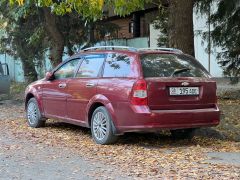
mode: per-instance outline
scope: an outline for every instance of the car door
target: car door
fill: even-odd
[[[10,92],[10,79],[8,66],[5,62],[3,65],[0,61],[0,94],[9,94]]]
[[[90,99],[97,93],[97,88],[99,73],[102,67],[105,58],[105,54],[95,54],[93,55],[88,55],[84,56],[81,64],[78,70],[74,79],[70,79],[68,82],[68,89],[67,106],[67,110],[68,118],[72,120],[80,122],[85,123],[85,118],[87,113],[86,111],[87,103],[88,105]]]
[[[68,88],[67,83],[68,79],[73,77],[77,68],[80,59],[73,59],[68,61],[59,67],[53,74],[53,79],[48,81],[44,84],[42,92],[43,92],[43,100],[44,110],[46,117],[48,117],[65,118],[67,115],[66,106],[67,96],[67,92]]]

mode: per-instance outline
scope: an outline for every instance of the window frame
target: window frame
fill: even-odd
[[[95,53],[97,54],[93,53],[95,54],[85,54],[81,56],[81,61],[77,68],[76,72],[75,73],[74,78],[81,79],[98,79],[102,77],[103,68],[106,60],[107,56],[108,53]],[[96,77],[76,77],[77,74],[83,62],[83,61],[87,59],[87,58],[85,57],[90,56],[92,55],[103,55],[104,57],[103,62],[100,68],[99,67],[99,71]]]
[[[101,75],[102,78],[135,78],[137,77],[122,76],[121,77],[119,76],[115,77],[117,76],[106,77],[102,76],[104,75],[105,66],[108,56],[112,54],[125,55],[130,59],[130,65],[129,63],[130,69],[130,74],[131,72],[131,58],[132,58],[134,57],[128,54],[129,53],[115,52],[109,52],[107,53],[106,54],[105,61],[104,61],[102,70]],[[133,58],[132,63],[134,64],[133,60],[134,61],[135,61]]]
[[[139,60],[141,68],[142,76],[144,78],[168,78],[172,76],[150,77],[145,77],[143,67],[142,56],[147,55],[173,55],[180,59],[182,58],[180,57],[185,57],[190,59],[190,61],[195,65],[193,66],[199,69],[203,72],[205,76],[201,77],[197,76],[189,76],[192,78],[210,78],[211,76],[207,70],[205,68],[197,59],[190,55],[186,54],[182,54],[168,53],[144,53],[139,56]],[[171,77],[174,78],[176,78],[176,76]],[[186,76],[181,76],[184,77]],[[188,77],[187,75],[186,77]]]
[[[63,80],[75,78],[76,74],[76,70],[79,68],[79,64],[81,64],[83,60],[82,60],[81,56],[76,56],[78,57],[74,57],[70,59],[68,59],[59,64],[52,72],[54,76],[54,79],[52,80]],[[70,62],[70,61],[74,61],[72,60],[79,60],[79,63],[78,61],[77,66],[74,70],[74,72],[73,77],[68,78],[64,78],[56,79],[55,77],[55,73],[62,67],[66,64]]]

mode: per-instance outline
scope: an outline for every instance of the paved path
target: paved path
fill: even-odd
[[[217,164],[231,164],[235,165],[240,166],[240,153],[238,152],[211,152],[207,153],[207,154],[209,158],[210,159],[206,161],[212,163]]]
[[[0,137],[0,180],[10,180],[14,179],[19,180],[48,180],[85,179],[127,179],[119,174],[118,170],[112,168],[112,167],[101,162],[98,162],[81,157],[73,152],[72,153],[71,149],[50,146],[43,143],[39,144],[33,143],[23,138],[14,136],[9,133],[8,129],[1,128]],[[9,101],[4,101],[0,107],[0,120],[4,121],[5,119],[9,118],[11,119],[24,118],[23,105],[18,103],[12,103]],[[12,113],[8,110],[12,108],[14,110]]]
[[[120,175],[118,171],[107,165],[102,164],[101,162],[97,162],[86,160],[86,159],[75,154],[68,149],[64,148],[50,147],[43,144],[30,144],[27,140],[21,139],[17,139],[13,137],[9,137],[4,134],[4,132],[1,132],[0,141],[0,179],[3,180],[19,179],[28,180],[32,179],[35,180],[49,180],[84,179],[126,179]]]

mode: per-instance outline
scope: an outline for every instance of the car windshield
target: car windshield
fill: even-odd
[[[145,54],[141,55],[141,61],[143,72],[144,77],[207,77],[210,75],[209,74],[205,68],[195,59],[189,56],[182,54],[161,54],[158,53],[154,54]]]

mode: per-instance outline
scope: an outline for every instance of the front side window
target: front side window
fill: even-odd
[[[180,54],[181,55],[171,54],[143,54],[141,57],[141,61],[143,72],[144,77],[207,77],[210,75],[209,74],[205,69],[198,61],[191,57],[186,55]]]
[[[131,72],[131,66],[133,59],[128,56],[124,54],[112,53],[114,54],[109,54],[106,60],[104,70],[103,77],[129,77],[129,76]]]
[[[70,78],[74,77],[74,74],[77,66],[80,60],[81,59],[75,59],[73,60],[72,60],[68,62],[63,65],[54,73],[55,79],[63,79]]]
[[[88,55],[86,56],[85,56],[76,75],[76,77],[83,78],[93,78],[98,77],[99,72],[103,64],[105,57],[105,55]]]

